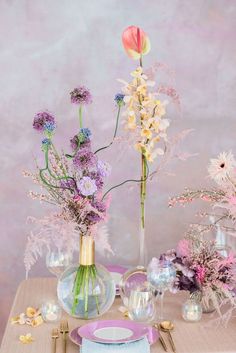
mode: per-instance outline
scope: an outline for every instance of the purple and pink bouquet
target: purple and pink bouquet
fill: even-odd
[[[108,204],[103,198],[102,190],[104,185],[105,179],[110,175],[111,169],[109,164],[99,159],[96,153],[92,151],[91,144],[91,132],[88,128],[83,127],[82,118],[82,106],[91,103],[92,99],[90,92],[84,87],[75,88],[71,93],[71,102],[79,105],[79,115],[80,127],[79,131],[70,141],[71,148],[72,152],[70,154],[58,153],[54,144],[53,138],[56,127],[56,122],[54,116],[46,111],[37,113],[33,122],[33,128],[45,136],[42,140],[42,148],[45,158],[45,165],[42,169],[38,167],[37,175],[33,175],[35,181],[39,183],[41,187],[47,191],[47,194],[41,194],[31,193],[32,197],[54,204],[60,207],[63,216],[76,222],[77,230],[83,235],[95,235],[99,223],[106,220]],[[24,173],[27,176],[31,174]]]
[[[170,250],[161,255],[161,259],[169,261],[173,263],[176,269],[176,280],[173,285],[172,291],[175,292],[182,290],[188,291],[192,295],[196,295],[202,302],[202,303],[206,309],[211,305],[221,314],[220,308],[223,303],[229,302],[234,308],[236,304],[234,297],[234,294],[232,290],[236,287],[236,281],[235,270],[236,260],[233,253],[229,253],[225,258],[217,249],[214,241],[206,240],[201,238],[191,230],[184,239],[180,240],[176,250]]]
[[[45,160],[43,168],[38,166],[36,173],[24,172],[25,176],[30,176],[46,193],[29,192],[32,198],[57,206],[58,211],[38,222],[42,227],[36,237],[31,235],[28,239],[25,255],[25,263],[27,272],[41,254],[44,244],[48,249],[51,242],[55,241],[61,248],[63,239],[64,243],[70,244],[71,248],[78,248],[74,241],[82,243],[91,244],[88,264],[83,258],[83,265],[81,261],[83,255],[80,247],[80,260],[73,288],[74,301],[71,314],[74,314],[80,298],[85,298],[85,317],[88,311],[88,297],[91,284],[95,285],[97,272],[94,260],[94,242],[97,237],[99,225],[107,220],[107,215],[110,199],[102,192],[106,178],[110,175],[111,171],[110,165],[97,157],[99,151],[108,147],[112,144],[116,134],[117,124],[112,142],[107,146],[103,147],[96,151],[92,151],[91,138],[92,134],[89,128],[83,126],[82,111],[83,107],[92,102],[91,93],[82,85],[71,92],[71,102],[79,106],[79,132],[70,139],[71,153],[58,152],[54,144],[54,135],[56,128],[56,121],[54,116],[46,111],[37,113],[33,121],[33,128],[43,136],[41,145]],[[104,235],[103,239],[99,238],[104,249],[111,250],[107,242],[107,233],[103,230],[99,233]],[[62,235],[62,239],[56,239],[55,234],[50,235],[50,230],[59,230],[58,236]],[[118,111],[123,103],[117,102]],[[62,225],[67,223],[68,227]]]

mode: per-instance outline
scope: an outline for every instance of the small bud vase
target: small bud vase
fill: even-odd
[[[71,316],[82,319],[90,319],[98,317],[108,311],[114,301],[116,292],[115,282],[112,278],[110,273],[106,268],[99,264],[95,264],[95,243],[93,237],[81,235],[80,240],[80,256],[79,265],[75,265],[68,267],[58,280],[57,291],[59,302],[63,309]]]

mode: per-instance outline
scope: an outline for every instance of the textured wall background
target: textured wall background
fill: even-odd
[[[46,209],[26,196],[27,190],[31,188],[30,181],[21,177],[21,169],[33,167],[33,153],[40,157],[40,139],[31,128],[32,117],[39,109],[48,109],[56,114],[58,123],[57,141],[67,147],[69,139],[77,129],[74,107],[70,105],[68,92],[78,84],[86,84],[94,94],[94,103],[87,111],[88,125],[93,128],[97,146],[108,140],[113,131],[115,112],[113,96],[120,89],[116,78],[128,79],[135,63],[127,58],[122,47],[120,37],[124,28],[131,24],[139,25],[149,34],[152,45],[152,52],[145,60],[146,67],[157,61],[164,62],[175,70],[177,85],[182,101],[183,119],[179,118],[177,112],[169,114],[173,122],[172,133],[185,128],[194,128],[195,132],[185,141],[184,148],[191,153],[199,152],[198,156],[183,163],[172,163],[176,177],[159,176],[157,184],[149,186],[147,225],[149,256],[175,245],[194,216],[197,205],[184,210],[179,208],[168,210],[167,205],[168,197],[183,190],[184,186],[194,186],[209,182],[205,178],[208,159],[223,150],[235,149],[236,65],[236,2],[232,0],[200,0],[196,1],[180,0],[129,0],[125,1],[111,0],[42,0],[38,1],[22,0],[0,0],[0,17],[1,49],[0,56],[1,102],[0,106],[1,120],[1,185],[0,296],[0,309],[1,315],[0,334],[3,330],[17,285],[24,278],[23,253],[27,234],[26,219],[29,214],[38,217],[45,214]],[[125,187],[113,195],[110,224],[111,239],[117,255],[109,261],[131,264],[137,262],[138,206],[138,193],[136,188],[130,189]],[[138,176],[138,156],[130,150],[118,159],[115,147],[103,156],[114,165],[110,185],[124,178]],[[43,261],[32,270],[32,275],[47,275]]]

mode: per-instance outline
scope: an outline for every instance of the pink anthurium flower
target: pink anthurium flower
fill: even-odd
[[[135,26],[129,26],[129,27],[125,29],[122,35],[122,39],[123,45],[128,55],[132,58],[136,60],[141,58],[143,56],[141,55],[146,55],[150,50],[150,41],[148,37],[144,31],[140,28]]]

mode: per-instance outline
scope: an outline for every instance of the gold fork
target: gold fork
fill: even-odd
[[[52,329],[51,338],[52,338],[53,346],[53,353],[56,353],[56,341],[59,337],[59,332],[57,328],[53,328],[55,329]]]
[[[67,334],[69,333],[69,329],[68,322],[67,320],[62,320],[60,324],[60,331],[62,335],[63,341],[63,353],[66,353],[67,343]]]

